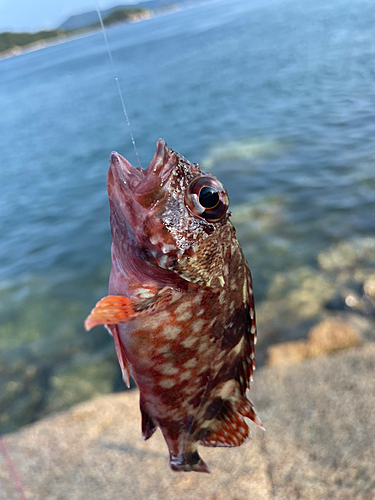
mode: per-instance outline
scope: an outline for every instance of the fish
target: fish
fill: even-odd
[[[133,166],[117,152],[111,152],[107,181],[112,241],[111,253],[112,265],[109,280],[109,295],[99,301],[85,321],[87,331],[98,325],[105,325],[113,337],[117,356],[125,383],[129,387],[131,375],[139,389],[143,439],[148,440],[159,427],[169,448],[169,466],[174,471],[211,472],[197,451],[199,445],[210,447],[237,447],[252,437],[245,417],[264,429],[251,401],[246,396],[255,367],[254,352],[257,337],[252,276],[230,220],[228,192],[217,178],[169,147],[164,140],[158,139],[155,153],[147,169]]]

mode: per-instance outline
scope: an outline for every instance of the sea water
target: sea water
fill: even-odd
[[[291,275],[290,288],[298,286],[302,280],[314,280],[322,270],[320,260],[339,245],[371,245],[375,227],[375,4],[371,1],[328,0],[302,1],[218,0],[163,14],[145,21],[108,28],[107,35],[143,168],[151,160],[157,139],[162,136],[172,148],[213,172],[229,190],[234,223],[253,274],[257,304],[282,300],[286,289],[277,285]],[[7,432],[44,415],[98,394],[123,389],[111,339],[100,326],[87,334],[82,322],[96,301],[106,294],[110,263],[110,238],[106,181],[109,153],[115,149],[135,164],[136,159],[127,128],[102,33],[98,32],[0,61],[0,385],[0,431]],[[374,263],[365,262],[366,270],[375,268]]]

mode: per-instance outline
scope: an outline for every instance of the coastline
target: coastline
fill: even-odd
[[[60,35],[53,38],[42,39],[23,46],[15,46],[5,51],[0,53],[0,61],[46,48],[52,46],[57,45],[76,39],[78,39],[93,35],[101,31],[101,27],[90,28],[74,32]],[[104,27],[107,29],[124,24],[131,24],[141,22],[152,18],[157,15],[161,15],[165,12],[156,13],[152,11],[146,11],[145,13],[135,16],[130,20],[122,22],[113,23]],[[175,10],[174,8],[169,10]]]
[[[24,54],[36,51],[50,46],[57,45],[64,43],[71,40],[80,38],[94,34],[98,30],[92,31],[88,32],[83,35],[74,35],[70,36],[66,35],[63,35],[46,40],[40,40],[36,42],[31,43],[24,46],[16,46],[4,52],[0,53],[0,61]]]

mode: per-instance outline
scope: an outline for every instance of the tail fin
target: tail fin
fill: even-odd
[[[205,446],[210,446],[221,447],[225,446],[232,447],[239,446],[247,441],[251,436],[250,430],[243,417],[249,418],[263,430],[265,430],[259,418],[255,412],[252,403],[246,398],[243,395],[236,404],[229,400],[224,400],[220,410],[214,419],[213,418],[209,427],[201,440],[201,444]]]
[[[210,473],[209,469],[205,462],[202,460],[197,451],[192,452],[187,452],[176,456],[170,455],[170,468],[174,471],[193,471],[197,472]]]

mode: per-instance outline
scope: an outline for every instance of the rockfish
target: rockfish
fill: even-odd
[[[154,157],[146,170],[133,166],[117,152],[111,154],[107,182],[112,240],[112,265],[109,282],[109,295],[98,302],[84,324],[87,330],[99,324],[105,324],[113,337],[124,380],[128,386],[131,375],[139,387],[143,438],[148,440],[159,426],[169,449],[171,470],[210,472],[198,453],[198,444],[206,446],[238,446],[248,440],[250,431],[243,417],[247,417],[263,427],[246,395],[254,368],[254,345],[256,341],[256,327],[252,281],[250,271],[236,237],[228,209],[229,199],[225,188],[215,177],[170,148],[160,138]]]

